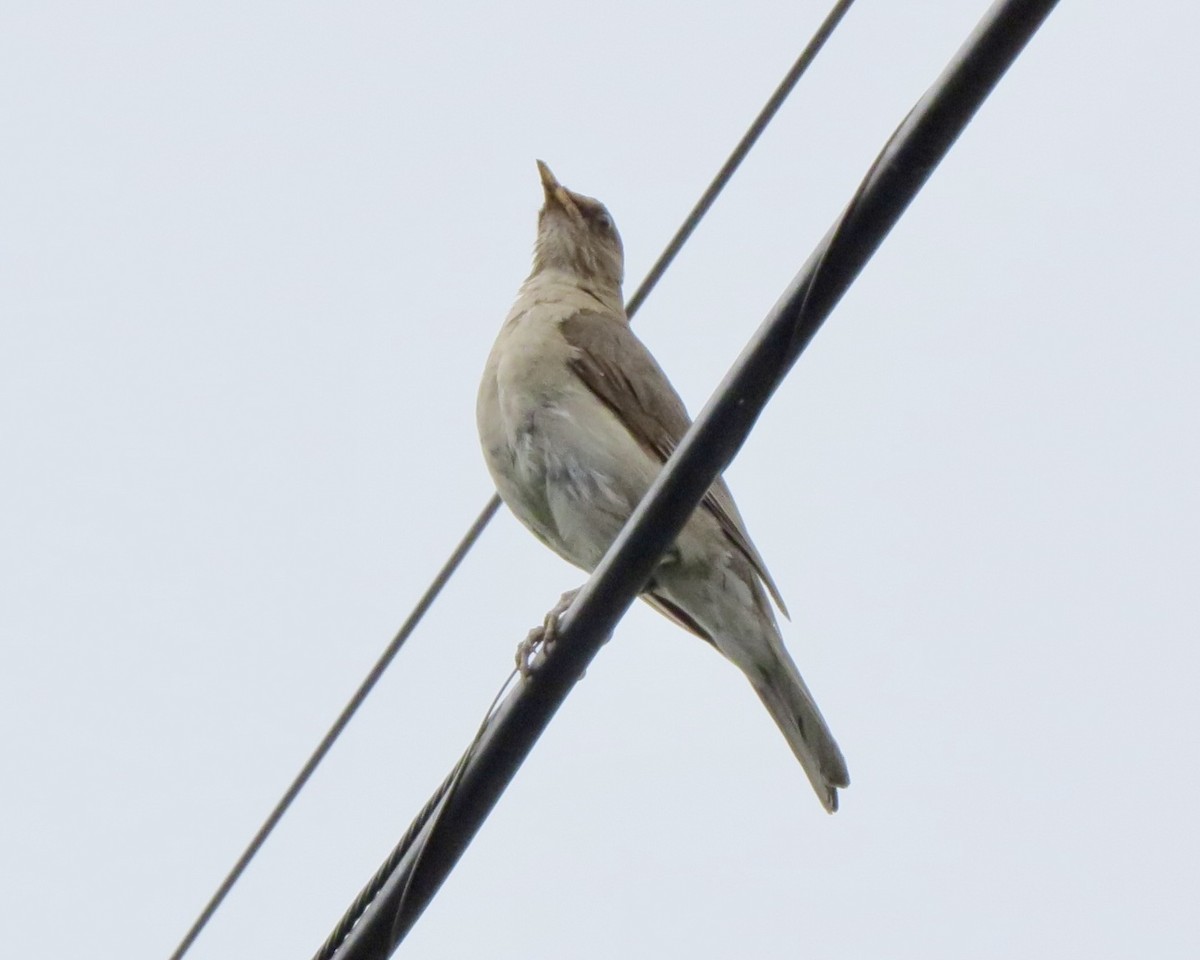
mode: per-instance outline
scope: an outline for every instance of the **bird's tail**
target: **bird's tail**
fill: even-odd
[[[777,660],[770,667],[747,672],[752,684],[759,697],[783,734],[828,812],[835,812],[838,807],[837,788],[849,786],[849,775],[844,758],[814,700],[791,658],[781,644],[776,648]]]

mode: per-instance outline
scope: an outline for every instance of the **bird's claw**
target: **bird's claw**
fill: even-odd
[[[525,639],[518,645],[515,656],[515,660],[518,671],[523,678],[528,678],[533,674],[535,661],[540,649],[544,649],[543,643],[545,635],[545,630],[543,625],[530,630]]]
[[[548,653],[557,640],[559,619],[570,605],[579,590],[575,589],[564,593],[556,604],[545,616],[541,625],[530,630],[525,638],[518,646],[515,656],[517,669],[523,678],[529,678]]]

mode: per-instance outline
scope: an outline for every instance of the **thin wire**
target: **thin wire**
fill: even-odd
[[[500,496],[494,494],[441,568],[404,623],[350,699],[171,955],[168,960],[181,960],[265,842],[407,640],[484,531],[501,504]],[[855,0],[838,0],[729,156],[627,303],[626,312],[631,319],[647,298],[727,184]],[[427,808],[432,812],[435,800]]]
[[[210,919],[345,728],[479,537],[499,507],[499,497],[493,497],[461,540],[417,603],[396,635],[383,652],[223,881],[169,959],[180,960]]]
[[[629,301],[626,307],[627,316],[632,317],[659,281],[682,247],[715,201],[847,12],[853,4],[853,0],[840,0],[831,10],[739,142]]]

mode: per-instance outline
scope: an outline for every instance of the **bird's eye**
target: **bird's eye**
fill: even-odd
[[[613,224],[610,216],[607,213],[601,212],[595,216],[594,221],[597,228],[603,232],[609,232],[613,229]]]

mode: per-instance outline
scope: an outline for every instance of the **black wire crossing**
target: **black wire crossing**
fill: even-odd
[[[378,890],[364,910],[358,901],[345,939],[330,939],[317,955],[317,960],[383,960],[392,953],[428,905],[552,717],[649,578],[663,551],[671,544],[717,475],[726,467],[745,440],[769,398],[988,95],[1053,8],[1058,0],[997,0],[942,74],[893,133],[843,212],[789,286],[677,448],[643,500],[561,620],[556,644],[529,678],[522,679],[486,720],[479,736],[389,858],[386,880],[378,873],[370,888]]]
[[[500,497],[493,495],[445,562],[400,629],[387,646],[212,896],[169,958],[179,960],[185,955],[313,774],[479,538],[501,505]],[[679,228],[630,299],[626,309],[630,319],[646,299],[727,184],[855,0],[838,0]]]

